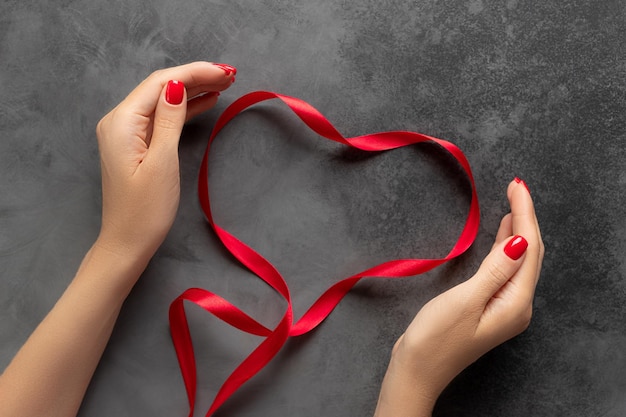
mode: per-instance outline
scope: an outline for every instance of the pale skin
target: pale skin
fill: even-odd
[[[524,331],[530,324],[534,292],[539,278],[544,252],[544,248],[531,196],[524,184],[513,181],[508,185],[507,194],[512,212],[503,217],[491,251],[484,260],[474,276],[433,299],[422,308],[393,348],[392,355],[382,386],[374,417],[430,417],[437,398],[454,377],[488,351]],[[506,255],[503,249],[514,237],[522,235],[528,243],[528,247],[519,259],[515,260]]]
[[[96,129],[101,158],[103,194],[102,226],[98,238],[87,253],[70,285],[19,351],[0,377],[0,417],[67,417],[76,416],[89,382],[105,348],[123,303],[171,227],[179,204],[180,190],[178,144],[184,123],[191,118],[212,108],[218,99],[216,92],[226,90],[234,80],[234,74],[208,62],[198,62],[155,72],[145,80],[123,101],[101,120]],[[506,190],[512,212],[503,218],[494,246],[475,276],[437,297],[423,307],[394,347],[388,370],[384,379],[375,417],[414,417],[429,416],[439,394],[455,376],[484,353],[521,332],[528,326],[532,310],[532,300],[543,257],[543,246],[531,198],[524,185],[513,181]],[[522,235],[528,242],[528,249],[517,261],[504,254],[503,247],[515,235]],[[185,87],[181,103],[173,104],[166,99],[170,80],[181,81]]]

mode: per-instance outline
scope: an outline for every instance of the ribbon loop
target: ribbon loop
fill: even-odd
[[[171,303],[169,314],[171,333],[187,392],[191,417],[194,412],[196,392],[196,363],[183,301],[195,303],[221,320],[244,332],[265,338],[253,352],[239,365],[222,385],[206,415],[210,416],[243,384],[265,366],[280,350],[290,336],[302,335],[314,329],[326,318],[343,298],[362,278],[400,278],[417,275],[428,271],[462,254],[471,246],[477,234],[479,223],[479,206],[473,177],[468,160],[457,146],[447,141],[418,133],[405,131],[384,132],[346,138],[315,108],[300,99],[266,91],[258,91],[244,95],[232,103],[220,116],[209,139],[200,169],[198,185],[198,194],[202,208],[209,223],[223,244],[240,262],[277,292],[287,303],[285,313],[274,329],[269,329],[221,297],[203,289],[193,288],[187,290]],[[405,259],[388,261],[339,281],[324,292],[297,322],[293,322],[293,308],[288,285],[277,269],[267,260],[253,249],[216,224],[211,211],[208,182],[208,161],[211,144],[224,126],[240,113],[251,106],[270,99],[279,99],[311,129],[323,137],[364,151],[379,152],[424,142],[431,142],[440,146],[455,158],[467,176],[472,190],[469,211],[462,231],[456,243],[445,257],[438,259]]]

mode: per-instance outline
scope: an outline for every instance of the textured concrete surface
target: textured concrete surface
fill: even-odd
[[[460,260],[423,276],[395,282],[364,281],[314,334],[290,342],[284,351],[220,410],[218,416],[371,416],[391,346],[425,301],[470,276],[488,250],[500,218],[507,210],[504,187],[516,175],[527,180],[536,202],[547,251],[530,330],[486,355],[454,381],[438,402],[434,416],[623,416],[626,412],[626,219],[626,3],[619,1],[365,0],[163,1],[69,1],[25,2],[6,0],[0,3],[0,340],[0,369],[7,363],[66,286],[98,230],[100,207],[99,165],[94,130],[97,121],[153,69],[201,59],[230,63],[240,69],[235,86],[220,98],[219,108],[187,125],[181,145],[183,193],[178,217],[169,237],[130,296],[83,405],[81,416],[135,415],[187,415],[186,397],[167,327],[168,303],[187,287],[200,286],[223,295],[269,325],[276,322],[284,307],[277,296],[234,263],[207,229],[195,195],[197,169],[211,127],[220,110],[241,94],[262,88],[300,97],[318,107],[346,136],[393,129],[415,130],[453,141],[466,152],[475,173],[482,210],[481,232],[473,248]],[[459,233],[468,203],[467,184],[442,153],[428,146],[401,150],[370,158],[318,140],[278,104],[268,104],[241,117],[216,143],[210,172],[216,217],[226,227],[270,259],[289,279],[298,315],[331,282],[387,258],[443,256]],[[259,340],[237,334],[193,307],[188,307],[200,370],[198,415],[203,415],[220,383]]]

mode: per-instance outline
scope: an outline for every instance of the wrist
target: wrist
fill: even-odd
[[[136,236],[124,236],[124,233],[111,227],[102,227],[100,232],[92,248],[97,249],[99,256],[116,259],[124,264],[142,264],[144,269],[152,257],[162,241],[152,243],[155,239],[146,238],[142,239]]]
[[[83,281],[92,281],[99,286],[103,290],[126,297],[145,269],[150,259],[150,255],[142,254],[132,251],[123,251],[118,247],[112,246],[106,241],[99,237],[88,252],[85,257],[77,273],[76,279]]]
[[[409,366],[397,356],[397,352],[394,352],[391,359],[385,376],[383,382],[378,403],[374,417],[431,417],[433,409],[440,392],[432,383],[431,379],[427,377],[413,366]]]
[[[410,344],[403,334],[394,347],[391,356],[389,368],[398,374],[412,386],[419,397],[433,406],[442,392],[451,380],[448,375],[450,373],[448,366],[451,361],[444,358],[428,349],[423,349],[418,345]]]

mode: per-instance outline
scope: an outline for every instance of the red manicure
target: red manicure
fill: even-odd
[[[507,256],[512,259],[515,260],[519,259],[525,252],[528,246],[528,243],[525,238],[519,235],[516,235],[510,240],[504,248],[504,251]]]
[[[225,72],[226,76],[228,76],[232,74],[234,75],[237,73],[237,69],[231,65],[219,63],[214,63],[212,64],[220,68]]]
[[[181,103],[184,97],[185,87],[183,83],[175,80],[172,80],[168,82],[165,95],[165,98],[167,102],[173,105],[177,105]]]
[[[517,177],[515,177],[514,180],[516,183],[521,184],[525,187],[528,192],[530,193],[530,188],[529,190],[527,183],[526,185],[525,181],[524,181]]]

